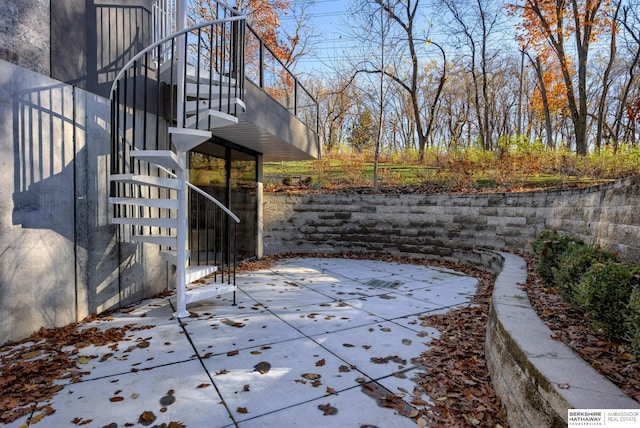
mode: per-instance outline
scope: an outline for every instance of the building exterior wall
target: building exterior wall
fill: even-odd
[[[0,10],[0,60],[4,60],[45,75],[50,75],[50,15],[49,0],[3,0]]]
[[[50,2],[51,30],[51,77],[105,97],[109,96],[110,88],[115,76],[134,55],[151,44],[152,26],[152,5],[155,0],[56,0]]]
[[[626,258],[640,263],[640,176],[594,187],[559,191],[465,195],[353,195],[331,194],[291,195],[264,194],[264,251],[266,255],[284,252],[376,252],[456,259],[456,249],[469,249],[480,247],[505,250],[530,251],[530,244],[542,229],[553,228],[619,253]]]
[[[108,188],[109,158],[109,102],[104,98],[0,60],[0,176],[3,184],[0,188],[0,319],[0,343],[24,337],[41,327],[59,326],[82,319],[88,315],[137,301],[164,290],[167,284],[166,266],[160,260],[157,247],[118,243],[116,227],[109,224]]]

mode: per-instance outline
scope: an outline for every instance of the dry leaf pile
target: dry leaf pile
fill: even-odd
[[[123,339],[128,332],[149,327],[138,327],[130,324],[120,328],[110,328],[103,331],[95,327],[81,328],[83,323],[75,323],[59,328],[41,329],[29,337],[18,342],[7,342],[0,349],[0,389],[3,393],[0,397],[0,423],[9,423],[34,411],[42,411],[41,416],[55,412],[50,406],[42,404],[64,387],[55,381],[66,379],[72,382],[78,381],[85,374],[79,365],[83,364],[88,357],[78,357],[78,350],[90,345],[101,346],[115,344]],[[99,318],[94,316],[84,321],[86,322]]]
[[[485,358],[485,333],[492,288],[495,278],[491,275],[474,269],[456,266],[456,270],[465,272],[479,279],[477,292],[471,304],[443,314],[422,317],[422,325],[438,329],[442,335],[429,343],[429,350],[423,353],[416,361],[422,365],[425,371],[417,382],[431,399],[429,411],[423,413],[420,420],[426,420],[426,426],[481,426],[486,427],[507,426],[506,413],[492,385]]]
[[[531,256],[521,254],[520,256],[527,259],[528,271],[528,280],[525,288],[531,303],[540,318],[552,331],[552,339],[561,340],[599,372],[613,382],[625,393],[640,403],[640,364],[634,356],[628,352],[624,344],[610,341],[604,334],[590,327],[588,321],[581,312],[566,303],[556,289],[548,286],[542,278],[535,273],[535,262]]]

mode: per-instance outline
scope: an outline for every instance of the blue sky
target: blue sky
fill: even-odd
[[[348,45],[349,41],[345,38],[340,36],[344,26],[345,20],[348,16],[349,0],[316,0],[314,5],[308,10],[308,14],[311,19],[317,35],[313,54],[309,55],[301,60],[299,65],[299,69],[312,70],[321,70],[333,61],[335,57],[339,58],[344,48]],[[289,0],[293,3],[297,0]]]

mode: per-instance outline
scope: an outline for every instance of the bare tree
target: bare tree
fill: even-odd
[[[476,114],[477,124],[481,146],[485,149],[491,149],[493,144],[492,138],[493,132],[491,120],[492,112],[492,106],[490,101],[492,88],[491,87],[492,62],[497,52],[491,49],[491,37],[504,37],[495,34],[497,25],[501,22],[503,5],[501,1],[489,0],[440,0],[442,5],[449,11],[460,44],[467,48],[470,62],[469,71],[472,77],[473,87],[473,103]]]
[[[622,8],[622,17],[618,19],[625,30],[625,35],[630,38],[627,43],[627,48],[631,56],[631,60],[626,67],[627,73],[626,82],[622,85],[621,92],[618,97],[619,102],[615,117],[615,124],[612,137],[614,149],[617,149],[625,114],[629,108],[628,102],[636,77],[637,67],[640,61],[640,30],[638,29],[640,24],[640,17],[637,10],[640,6],[636,0],[632,0]],[[634,126],[634,120],[630,121]]]
[[[418,140],[418,151],[420,160],[423,160],[429,132],[433,125],[433,118],[429,115],[435,111],[446,79],[446,59],[444,50],[438,44],[431,41],[426,32],[416,26],[420,21],[418,13],[420,0],[356,0],[356,9],[369,16],[377,16],[381,11],[385,14],[389,24],[389,41],[384,70],[380,65],[380,61],[373,61],[369,58],[361,62],[356,68],[356,73],[382,74],[408,94],[414,120],[415,130]],[[419,84],[421,65],[430,46],[436,47],[442,55],[442,74],[437,88],[425,113],[422,109],[424,95]]]

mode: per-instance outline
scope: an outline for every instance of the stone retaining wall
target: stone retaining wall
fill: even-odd
[[[355,195],[333,194],[290,195],[267,193],[264,198],[264,250],[266,255],[287,252],[379,252],[456,260],[456,251],[479,247],[503,250],[530,250],[529,244],[542,229],[554,228],[617,252],[632,261],[640,261],[640,176],[608,184],[581,189],[516,193],[503,193],[468,195]]]

